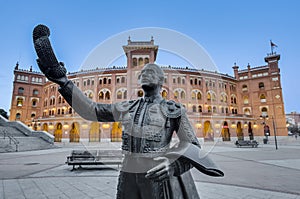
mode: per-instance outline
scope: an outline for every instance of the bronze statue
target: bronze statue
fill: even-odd
[[[34,42],[38,57],[37,62],[41,70],[48,79],[60,85],[59,91],[65,99],[74,109],[79,114],[86,120],[105,122],[113,122],[117,121],[121,122],[124,127],[122,135],[122,149],[125,156],[119,176],[119,180],[117,190],[117,198],[122,199],[126,198],[135,199],[195,198],[199,197],[189,170],[193,167],[208,175],[215,176],[223,176],[222,171],[218,170],[208,157],[200,155],[201,150],[199,142],[187,117],[186,111],[181,104],[165,100],[161,97],[160,92],[164,79],[164,74],[162,69],[156,64],[146,64],[141,72],[141,86],[144,91],[144,97],[133,100],[110,104],[104,104],[93,102],[88,98],[67,78],[65,69],[63,64],[57,61],[51,47],[48,37],[50,33],[43,25],[39,25],[34,30]],[[180,142],[178,146],[170,148],[170,144],[174,130],[176,132]]]

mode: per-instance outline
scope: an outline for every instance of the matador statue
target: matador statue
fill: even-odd
[[[121,122],[124,128],[122,131],[122,150],[124,154],[124,158],[119,176],[116,199],[123,199],[195,199],[199,198],[192,176],[189,170],[193,167],[205,174],[212,176],[222,176],[224,175],[206,155],[202,155],[203,151],[188,119],[185,108],[180,104],[173,101],[166,100],[161,97],[160,93],[164,80],[164,72],[158,65],[150,63],[145,65],[141,71],[140,80],[141,87],[144,92],[144,96],[138,99],[109,104],[96,103],[92,101],[82,93],[66,75],[66,70],[63,63],[57,61],[52,49],[48,38],[50,34],[49,29],[43,25],[38,25],[33,32],[34,45],[38,56],[37,62],[40,69],[50,81],[56,83],[60,86],[59,91],[68,103],[80,116],[87,120],[103,122]],[[180,143],[175,146],[170,146],[174,131],[176,133]]]

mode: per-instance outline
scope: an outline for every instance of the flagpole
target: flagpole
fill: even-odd
[[[273,49],[272,40],[270,40],[271,53],[272,56],[273,54]]]

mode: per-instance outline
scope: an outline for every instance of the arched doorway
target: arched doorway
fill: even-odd
[[[122,141],[122,123],[120,122],[115,122],[112,124],[111,137],[111,142],[118,142]]]
[[[73,124],[72,122],[71,129],[69,134],[69,138],[70,142],[79,142],[80,138],[80,133],[79,126],[78,122],[74,122]]]
[[[241,122],[238,122],[237,125],[236,129],[236,133],[238,138],[238,140],[244,140],[244,136],[242,127]]]
[[[48,132],[48,124],[46,123],[43,124],[43,129],[41,130]]]
[[[221,134],[222,134],[222,140],[225,141],[230,141],[231,140],[230,136],[229,127],[227,121],[224,121]]]
[[[203,133],[204,141],[213,141],[214,139],[213,131],[210,121],[205,121],[204,124],[204,129]]]
[[[89,133],[89,141],[92,142],[99,142],[100,140],[101,135],[100,124],[97,122],[93,122],[92,121],[91,126]]]
[[[57,123],[56,126],[54,133],[54,141],[57,142],[61,142],[62,136],[62,124],[61,123]]]

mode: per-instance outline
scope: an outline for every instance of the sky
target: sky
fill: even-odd
[[[197,0],[193,1],[161,0],[144,1],[140,0],[115,1],[81,0],[50,0],[29,0],[25,1],[15,0],[0,0],[0,92],[0,107],[9,112],[11,100],[13,81],[13,70],[17,61],[21,69],[28,69],[31,65],[35,71],[40,71],[35,61],[37,57],[32,43],[32,29],[39,24],[45,24],[50,28],[51,32],[50,38],[58,59],[64,62],[69,72],[74,72],[79,70],[87,57],[97,46],[115,35],[134,29],[154,27],[172,30],[185,35],[197,43],[209,54],[219,71],[234,76],[232,67],[235,63],[242,69],[247,69],[248,62],[252,67],[265,65],[264,58],[270,51],[270,39],[279,47],[273,49],[282,56],[279,65],[281,72],[281,80],[286,113],[293,111],[300,112],[300,89],[298,89],[300,66],[298,59],[300,55],[300,11],[300,1],[255,0],[247,1],[233,0],[219,1],[215,0],[207,1]],[[158,53],[157,63],[167,65],[186,64],[164,52]],[[152,33],[146,34],[144,38],[130,38],[134,40],[150,40]],[[119,46],[126,45],[127,41]],[[176,45],[177,40],[173,40]]]

